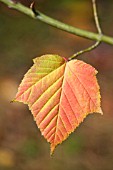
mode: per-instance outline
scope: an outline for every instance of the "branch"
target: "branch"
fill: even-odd
[[[33,10],[19,3],[16,3],[11,0],[0,0],[2,2],[7,5],[8,5],[8,7],[15,9],[33,18],[33,19],[37,19],[47,24],[59,29],[75,35],[86,38],[92,40],[100,41],[100,35],[96,33],[91,32],[80,29],[77,28],[61,22],[52,18],[49,17],[38,11],[37,10],[35,14],[33,11]],[[101,42],[105,42],[105,43],[113,45],[113,37],[105,36],[107,35],[102,35],[101,40]]]

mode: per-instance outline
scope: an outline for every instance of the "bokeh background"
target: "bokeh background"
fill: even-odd
[[[23,76],[33,63],[32,59],[43,54],[58,54],[64,57],[69,57],[74,53],[89,46],[95,42],[78,37],[51,27],[39,21],[34,20],[17,11],[11,9],[4,5],[0,1],[0,170],[71,170],[75,169],[80,170],[113,170],[113,46],[102,43],[99,47],[94,50],[79,57],[79,59],[91,64],[99,71],[98,80],[101,87],[102,103],[102,107],[104,114],[103,116],[97,114],[93,114],[87,117],[83,123],[70,136],[62,145],[58,146],[52,158],[50,158],[49,151],[49,145],[41,135],[39,130],[36,126],[32,116],[26,105],[17,103],[9,103],[14,97],[17,91],[18,86]],[[37,9],[50,16],[77,27],[91,31],[96,31],[93,17],[91,0],[35,0]],[[99,17],[103,33],[113,37],[113,1],[111,0],[106,1],[102,0],[97,1]],[[31,2],[30,0],[21,0],[21,2],[27,6],[29,6]]]

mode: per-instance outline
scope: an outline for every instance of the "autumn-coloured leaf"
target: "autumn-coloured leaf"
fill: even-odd
[[[96,76],[97,72],[91,65],[87,64],[82,61],[76,59],[69,61],[57,55],[43,55],[45,56],[38,57],[34,59],[34,64],[31,68],[26,74],[19,87],[15,100],[16,101],[22,102],[28,105],[33,115],[37,125],[39,128],[42,134],[47,140],[51,145],[51,154],[52,154],[56,146],[66,139],[69,135],[69,134],[75,130],[88,114],[95,112],[102,113],[100,106],[100,97],[99,86],[97,82]]]

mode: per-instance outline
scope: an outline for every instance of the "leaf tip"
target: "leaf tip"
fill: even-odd
[[[10,103],[13,103],[17,100],[15,98],[11,100]]]
[[[103,112],[101,108],[100,108],[99,112],[102,116],[103,114]]]
[[[53,144],[51,144],[50,151],[50,156],[52,156],[54,152],[55,148],[55,145]]]

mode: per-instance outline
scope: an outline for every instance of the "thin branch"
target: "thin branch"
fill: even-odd
[[[98,17],[96,4],[96,0],[92,0],[93,7],[94,15],[95,23],[99,34],[101,35],[102,33],[99,21]]]
[[[88,52],[96,48],[101,42],[102,35],[102,31],[100,25],[98,17],[96,4],[96,0],[92,0],[93,10],[94,18],[96,27],[99,34],[99,39],[96,43],[89,47],[76,53],[68,59],[70,60],[76,58],[80,55],[84,53]]]
[[[59,29],[75,35],[85,38],[92,40],[96,40],[96,41],[100,40],[100,35],[96,33],[90,32],[85,30],[79,29],[77,28],[64,23],[49,17],[38,11],[36,11],[37,15],[36,17],[36,14],[32,11],[33,10],[19,3],[14,3],[13,1],[9,0],[0,0],[3,3],[7,5],[8,5],[8,7],[15,9],[33,18],[33,19],[37,19],[47,24]],[[113,37],[105,36],[107,35],[102,35],[101,40],[101,42],[105,42],[105,43],[113,45]]]

